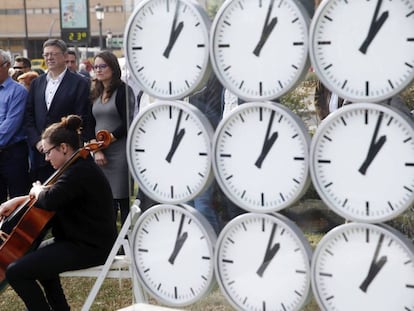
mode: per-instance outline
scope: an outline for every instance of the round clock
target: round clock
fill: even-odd
[[[204,115],[195,107],[191,104],[179,101],[159,101],[150,105],[136,116],[129,130],[127,140],[127,159],[131,173],[144,193],[157,202],[175,204],[190,201],[209,186],[213,177],[211,166],[211,142],[213,134],[212,126]]]
[[[388,1],[328,0],[322,2],[318,8],[312,20],[310,34],[310,54],[313,67],[324,85],[341,97],[353,101],[377,102],[388,98],[402,91],[414,79],[414,35],[412,29],[414,29],[414,0],[402,0]]]
[[[160,204],[152,207],[143,213],[138,219],[134,227],[132,237],[132,247],[134,264],[141,284],[155,299],[169,306],[182,306],[189,305],[199,300],[210,291],[214,282],[214,271],[213,250],[216,240],[216,236],[213,229],[206,219],[192,207],[185,205],[180,206],[164,204]]]
[[[269,102],[254,102],[240,105],[231,112],[218,124],[213,141],[213,168],[216,179],[225,194],[237,205],[246,210],[254,212],[268,212],[277,211],[294,203],[306,190],[310,182],[309,171],[309,152],[310,138],[307,130],[302,120],[292,112],[281,104]]]
[[[211,70],[209,60],[209,32],[210,22],[206,12],[195,2],[188,0],[147,0],[141,2],[131,15],[125,30],[125,48],[126,60],[132,74],[144,91],[150,95],[160,99],[178,99],[183,98],[199,88],[205,83]]]
[[[370,103],[356,103],[345,106],[329,115],[319,126],[312,140],[310,156],[311,162],[310,170],[313,183],[322,200],[335,212],[345,218],[351,220],[371,223],[388,221],[400,214],[414,203],[414,123],[404,114],[390,106]]]
[[[248,213],[239,216],[230,221],[222,230],[217,241],[215,254],[216,278],[223,293],[231,304],[238,310],[300,310],[308,300],[310,292],[310,271],[311,249],[308,242],[298,227],[292,222],[278,214]]]
[[[262,1],[240,0],[227,0],[221,7],[214,20],[211,31],[211,53],[213,69],[224,86],[239,97],[247,101],[275,99],[292,90],[303,78],[309,68],[308,55],[308,26],[310,22],[309,14],[298,0],[282,1],[266,0]]]
[[[319,305],[324,310],[347,311],[351,310],[358,311],[374,310],[378,311],[401,310],[414,310],[414,248],[412,243],[401,233],[385,225],[380,225],[356,223],[349,223],[335,228],[325,235],[317,246],[312,261],[312,286],[314,294]]]

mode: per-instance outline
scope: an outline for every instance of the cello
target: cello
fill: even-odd
[[[33,248],[35,242],[45,230],[47,225],[53,217],[56,212],[34,207],[37,200],[33,197],[29,197],[8,216],[0,222],[0,289],[4,288],[7,283],[5,279],[5,271],[9,264],[21,257]],[[97,142],[93,142],[85,145],[73,153],[69,159],[44,182],[43,186],[49,186],[55,183],[65,170],[80,157],[86,158],[90,152],[94,152],[107,147],[111,141],[111,134],[107,131],[99,131],[96,136]]]

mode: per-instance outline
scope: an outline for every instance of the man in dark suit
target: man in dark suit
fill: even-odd
[[[83,137],[84,141],[88,141],[94,137],[94,131],[90,121],[92,117],[89,96],[89,88],[87,80],[79,75],[68,70],[65,63],[67,51],[67,47],[64,41],[56,39],[49,39],[43,43],[43,56],[48,67],[47,74],[41,76],[33,81],[28,95],[25,119],[28,132],[28,141],[31,148],[31,173],[33,181],[39,180],[43,182],[53,174],[54,170],[49,163],[45,161],[41,141],[41,135],[44,129],[53,123],[60,121],[62,117],[72,114],[80,115],[83,120]]]

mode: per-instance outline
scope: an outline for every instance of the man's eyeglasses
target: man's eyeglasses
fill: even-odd
[[[41,55],[45,58],[58,56],[57,55],[62,54],[62,52],[52,52],[50,53],[44,53]]]
[[[0,67],[3,67],[6,63],[7,65],[8,61],[6,61],[2,63],[1,62]]]
[[[98,64],[100,65],[95,65],[92,67],[96,70],[102,70],[108,67],[108,65],[106,64]]]
[[[58,145],[54,145],[54,146],[43,152],[43,153],[45,156],[49,156],[51,151],[57,147],[58,147]]]
[[[28,67],[24,66],[14,66],[13,69],[17,70],[18,69],[20,70]]]

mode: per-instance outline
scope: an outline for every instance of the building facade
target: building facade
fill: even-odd
[[[60,38],[61,34],[60,9],[60,3],[70,3],[70,0],[0,0],[0,48],[10,52],[12,56],[23,55],[32,59],[41,58],[43,42],[49,38]],[[111,48],[118,48],[122,40],[125,26],[134,8],[140,0],[87,0],[88,6],[90,36],[88,42],[77,45],[76,48],[98,47],[100,44],[100,34],[102,33],[102,40],[104,47],[107,47],[107,41],[116,43]],[[103,7],[104,17],[101,23],[101,28],[97,19],[95,8],[99,4]]]

